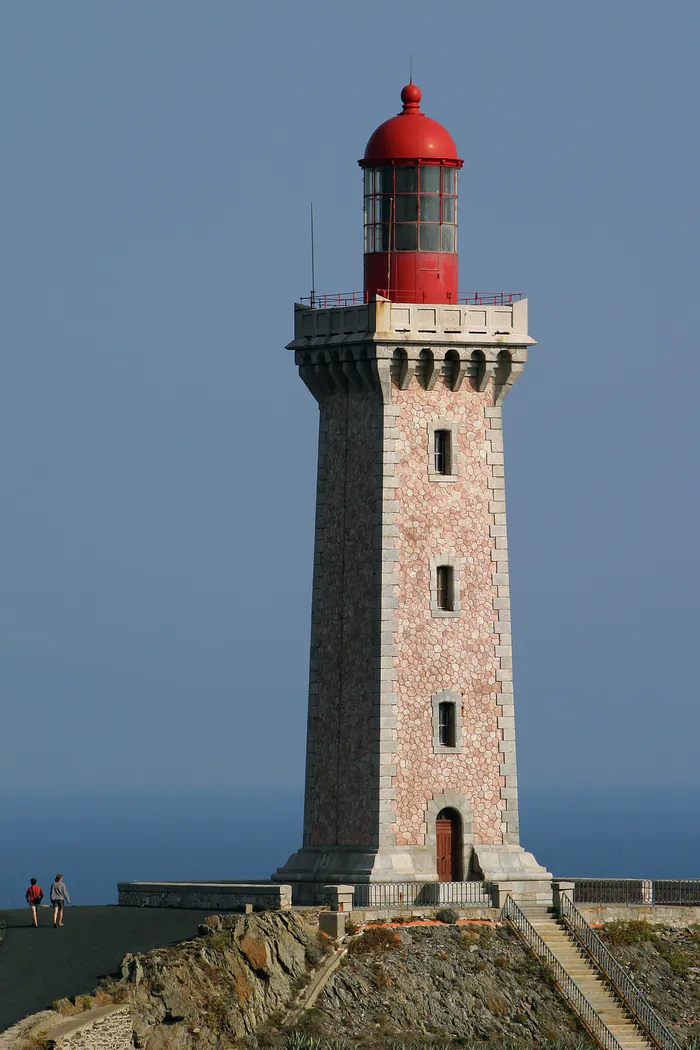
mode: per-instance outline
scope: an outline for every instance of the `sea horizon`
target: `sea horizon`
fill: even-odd
[[[267,879],[301,843],[302,791],[282,787],[274,792],[249,794],[241,789],[177,792],[106,793],[101,795],[62,791],[60,805],[54,795],[7,796],[0,820],[0,909],[22,908],[29,877],[36,877],[46,892],[55,873],[62,871],[75,905],[116,904],[118,881]],[[687,815],[700,800],[699,789],[640,787],[587,789],[540,786],[520,789],[521,844],[557,877],[700,878],[700,841],[687,834]]]

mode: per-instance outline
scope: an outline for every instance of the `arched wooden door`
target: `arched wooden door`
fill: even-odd
[[[452,809],[444,809],[439,812],[436,821],[437,873],[439,882],[447,882],[460,881],[462,877],[461,868],[461,854],[462,848],[461,819],[459,813]]]

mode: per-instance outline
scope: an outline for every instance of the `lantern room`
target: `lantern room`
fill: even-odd
[[[364,177],[364,288],[366,301],[378,294],[393,301],[443,303],[456,302],[458,293],[457,218],[457,173],[464,163],[458,158],[454,141],[444,127],[420,111],[421,91],[411,82],[401,92],[402,112],[381,124],[371,136],[360,164]]]

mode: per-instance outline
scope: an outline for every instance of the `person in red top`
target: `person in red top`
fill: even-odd
[[[43,892],[41,888],[37,883],[36,878],[30,878],[30,884],[25,895],[27,901],[30,907],[32,915],[32,924],[35,928],[38,927],[38,908],[43,898]]]

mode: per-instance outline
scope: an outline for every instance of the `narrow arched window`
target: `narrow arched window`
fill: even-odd
[[[439,705],[439,716],[438,741],[441,746],[452,748],[456,746],[456,728],[455,703],[448,701],[442,701]]]
[[[454,571],[451,566],[441,565],[437,567],[437,609],[444,611],[454,611]]]

